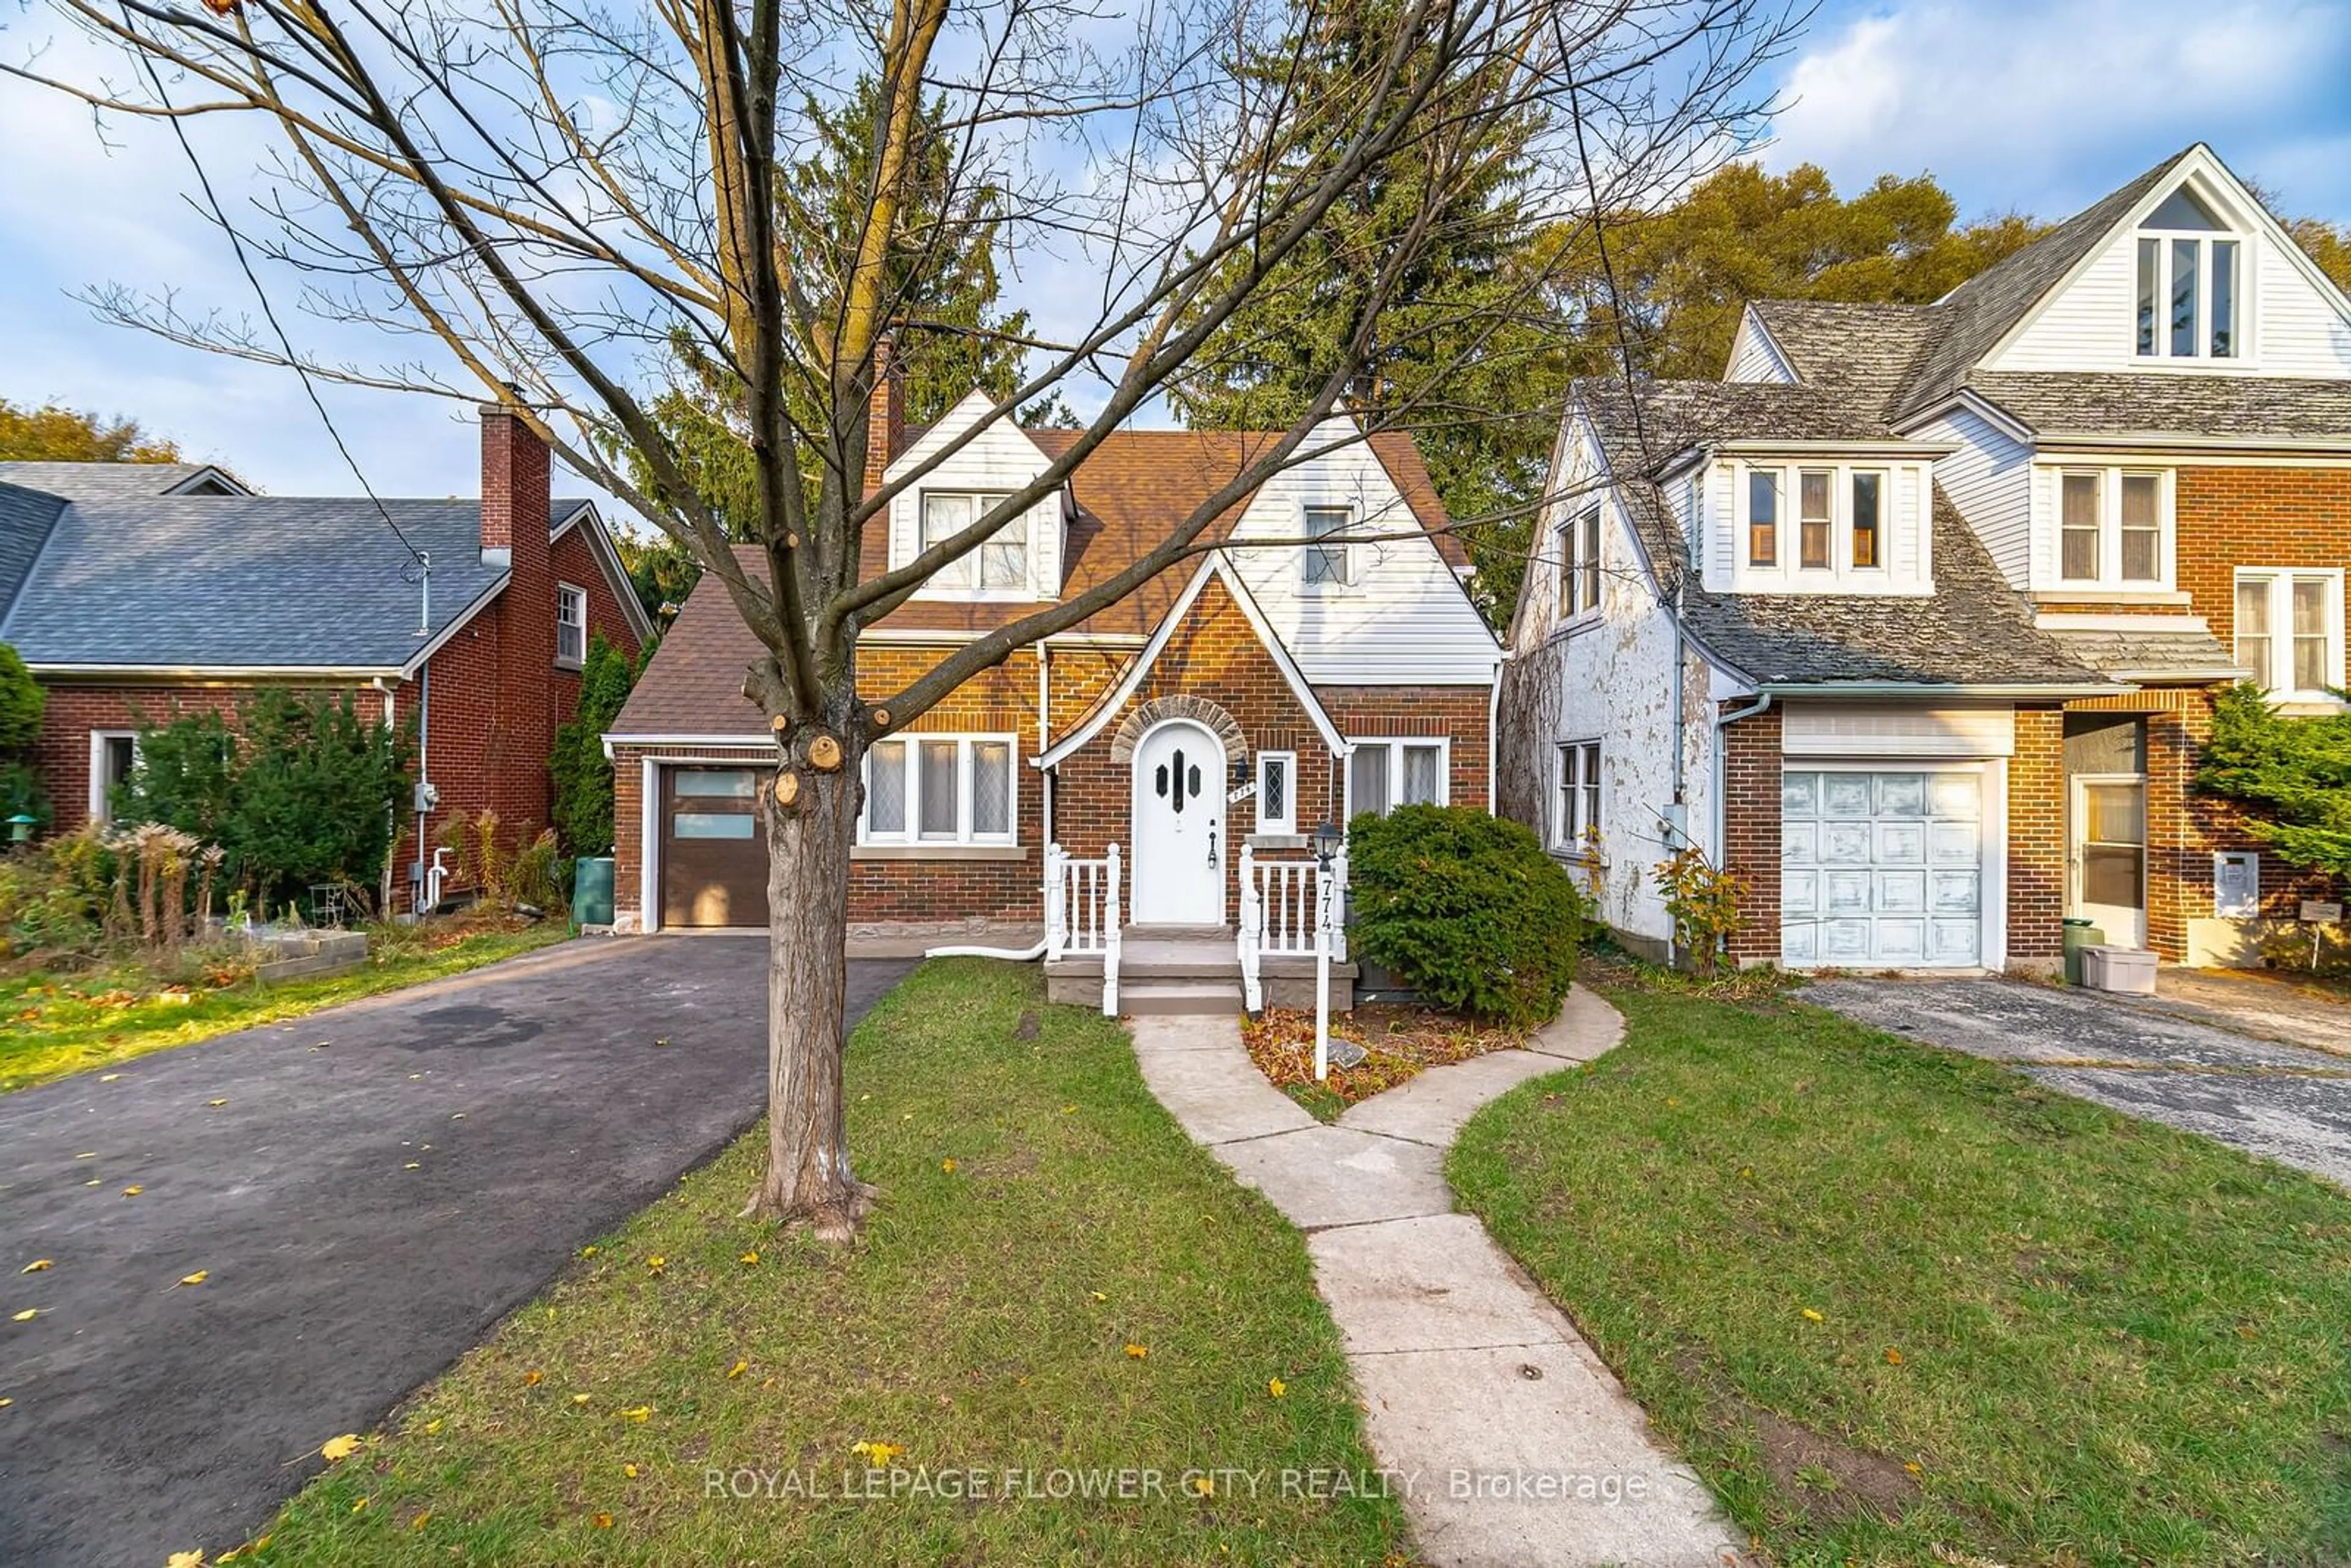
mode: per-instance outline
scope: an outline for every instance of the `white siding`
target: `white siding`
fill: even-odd
[[[2269,246],[2256,250],[2260,308],[2254,329],[2262,371],[2264,375],[2325,378],[2351,377],[2351,326],[2320,290],[2313,287],[2292,257]]]
[[[1910,434],[1925,441],[1959,443],[1961,450],[1936,463],[1934,476],[2013,586],[2022,590],[2031,580],[2030,545],[2032,511],[2028,486],[2032,450],[1979,414],[1961,407]]]
[[[919,552],[919,522],[922,491],[998,492],[1015,490],[1035,479],[1047,467],[1048,458],[1008,420],[989,427],[893,501],[890,517],[890,561],[894,568]],[[1043,497],[1030,511],[1031,575],[1039,598],[1058,598],[1062,579],[1063,527],[1059,492]],[[890,466],[893,477],[929,461],[979,419],[991,405],[977,393],[959,402]],[[960,599],[970,595],[957,591],[935,591],[925,588],[916,597]]]
[[[1929,466],[1921,461],[1793,454],[1720,460],[1711,464],[1706,488],[1710,508],[1701,537],[1708,541],[1704,576],[1707,588],[1717,592],[1779,594],[1871,594],[1922,596],[1932,592],[1932,560],[1923,501]],[[1835,469],[1832,535],[1837,567],[1830,570],[1799,569],[1799,473],[1806,467]],[[1880,545],[1884,569],[1848,570],[1844,563],[1850,548],[1849,510],[1850,479],[1846,470],[1878,471],[1886,475]],[[1774,470],[1782,474],[1778,565],[1759,569],[1747,563],[1743,542],[1747,517],[1748,474],[1752,467]]]
[[[2113,235],[2085,271],[2044,303],[2006,350],[1984,361],[1986,371],[2120,371],[2148,368],[2133,354],[2135,268],[2133,235],[2125,229]]]
[[[1724,380],[1734,382],[1794,382],[1797,378],[1772,344],[1751,308],[1744,310],[1731,350]]]
[[[1601,917],[1622,932],[1663,942],[1671,927],[1652,882],[1654,867],[1669,853],[1656,809],[1673,798],[1675,635],[1614,497],[1604,510],[1602,601],[1597,617],[1565,629],[1557,624],[1556,569],[1546,563],[1531,576],[1526,611],[1514,629],[1515,657],[1505,671],[1497,773],[1520,786],[1504,792],[1504,809],[1527,821],[1550,846],[1558,846],[1558,744],[1598,738],[1602,745],[1603,819],[1599,862],[1569,862],[1579,884],[1597,897]],[[1686,655],[1681,735],[1686,749],[1685,795],[1691,830],[1704,841],[1713,836],[1708,667],[1694,652]],[[1548,529],[1583,507],[1580,497],[1542,518]]]
[[[1432,539],[1419,533],[1416,520],[1370,446],[1356,440],[1293,467],[1259,487],[1234,532],[1234,540],[1300,538],[1306,506],[1345,505],[1355,508],[1358,532],[1409,536],[1352,546],[1351,583],[1343,589],[1305,589],[1302,551],[1291,545],[1233,551],[1232,563],[1308,680],[1316,685],[1487,685],[1500,659],[1498,643]],[[1335,422],[1316,434],[1308,448],[1347,440],[1352,427]]]

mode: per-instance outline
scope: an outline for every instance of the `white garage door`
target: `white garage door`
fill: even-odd
[[[1981,776],[1974,772],[1916,770],[1854,771],[1788,769],[1782,776],[1782,959],[1789,966],[1892,967],[1971,967],[1980,964],[1983,915]]]

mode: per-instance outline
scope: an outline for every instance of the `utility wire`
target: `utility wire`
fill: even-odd
[[[308,370],[298,358],[250,261],[240,235],[228,221],[203,164],[193,152],[179,114],[172,112],[164,116],[196,178],[213,218],[226,235],[243,274],[251,287],[281,349],[286,363],[295,371],[309,401],[348,467],[382,521],[410,555],[413,564],[429,573],[429,558],[408,538],[371,486],[319,396]],[[133,51],[165,110],[174,107],[151,57],[134,47]],[[126,10],[125,26],[131,22]],[[410,580],[403,567],[403,580]]]

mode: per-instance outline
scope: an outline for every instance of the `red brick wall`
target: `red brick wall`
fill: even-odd
[[[2007,956],[2009,962],[2039,967],[2062,954],[2062,921],[2066,896],[2066,815],[2062,713],[2059,709],[2018,707],[2014,714],[2015,748],[2008,768],[2008,871]]]
[[[1343,777],[1275,661],[1220,582],[1212,581],[1139,686],[1079,753],[1061,763],[1053,788],[1052,836],[1072,855],[1094,859],[1114,841],[1131,857],[1131,768],[1111,754],[1121,724],[1142,704],[1177,694],[1204,697],[1226,710],[1240,727],[1251,758],[1261,748],[1298,754],[1295,813],[1301,832],[1343,809]],[[1017,736],[1018,841],[1026,852],[1018,860],[861,859],[853,863],[850,918],[858,923],[1041,920],[1044,778],[1029,764],[1037,753],[1037,653],[1024,650],[968,683],[906,727],[903,734],[1008,733]],[[1488,695],[1485,688],[1330,688],[1317,694],[1344,735],[1450,737],[1450,799],[1458,804],[1486,806]],[[1058,647],[1050,651],[1050,744],[1070,731],[1122,677],[1133,654]],[[621,747],[616,763],[616,907],[632,913],[642,908],[641,748]],[[936,664],[946,650],[867,645],[859,652],[859,689],[868,701],[883,701]],[[1228,916],[1237,899],[1238,841],[1256,830],[1252,802],[1228,804]],[[660,757],[686,755],[676,747],[654,747]]]
[[[2351,469],[2181,468],[2176,483],[2177,587],[2191,595],[2194,611],[2204,617],[2225,647],[2233,644],[2235,568],[2313,567],[2340,569],[2351,563]]]
[[[146,726],[161,726],[182,715],[214,711],[233,716],[240,701],[255,688],[249,685],[194,684],[114,686],[57,684],[48,685],[41,728],[31,757],[53,807],[50,831],[75,832],[87,821],[90,771],[90,736],[93,731],[135,731]],[[361,701],[380,703],[380,695],[364,695]]]
[[[1781,953],[1781,894],[1782,730],[1781,711],[1775,707],[1727,725],[1719,733],[1724,749],[1724,868],[1744,883],[1740,925],[1728,943],[1730,958],[1740,964],[1779,963]]]

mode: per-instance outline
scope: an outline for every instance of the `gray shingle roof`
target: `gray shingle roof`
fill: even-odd
[[[0,616],[4,613],[34,565],[58,514],[68,504],[53,495],[0,482]]]
[[[2038,240],[1972,277],[1938,304],[1945,322],[1921,353],[1910,376],[1908,391],[1892,413],[1897,420],[1938,406],[1957,391],[1980,359],[2110,232],[2146,194],[2196,149],[2190,146],[2064,222]]]
[[[1661,463],[1696,439],[1843,439],[1884,436],[1883,423],[1853,407],[1860,393],[1840,399],[1814,389],[1759,383],[1656,382],[1643,387],[1636,431],[1635,399],[1621,383],[1589,381],[1577,384],[1628,513],[1667,593],[1680,582],[1686,626],[1714,656],[1759,684],[1892,682],[1938,685],[2080,685],[2098,678],[2034,624],[2032,613],[1939,486],[1932,507],[1935,592],[1930,596],[1738,595],[1709,592],[1687,566],[1687,546],[1654,476]]]
[[[2040,434],[2129,434],[2259,439],[2351,440],[2351,382],[2312,379],[2121,372],[1975,372],[1967,377],[1968,387]]]
[[[48,547],[0,623],[0,633],[29,664],[186,668],[273,667],[398,668],[429,640],[417,635],[419,596],[407,551],[365,498],[151,497],[73,504],[57,515]],[[432,632],[449,627],[508,575],[480,561],[478,502],[467,500],[388,500],[386,509],[432,560]],[[558,502],[553,515],[567,517],[579,504]]]
[[[2050,633],[2069,654],[2099,672],[2114,677],[2197,682],[2241,678],[2245,674],[2232,655],[2200,622],[2183,616],[2178,631],[2090,629],[2055,631]]]
[[[1756,301],[1753,308],[1796,375],[1806,384],[1850,395],[1882,414],[1889,410],[1907,385],[1914,364],[1949,319],[1939,306],[1779,300]]]
[[[214,465],[184,463],[154,464],[37,462],[0,462],[0,482],[41,491],[71,501],[113,500],[164,495],[198,476],[212,470]]]

